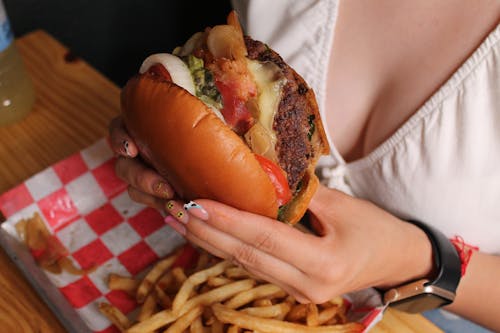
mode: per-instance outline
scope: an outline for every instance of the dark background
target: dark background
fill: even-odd
[[[96,1],[74,0],[3,0],[16,38],[36,29],[45,30],[65,45],[77,56],[82,58],[119,86],[123,86],[127,79],[138,71],[140,65],[146,56],[153,53],[172,51],[174,47],[181,45],[194,33],[202,30],[207,26],[224,23],[227,15],[231,9],[229,0],[206,1],[164,0],[106,0]]]

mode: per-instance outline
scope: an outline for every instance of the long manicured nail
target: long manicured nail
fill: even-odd
[[[158,181],[160,182],[155,183],[153,187],[153,191],[161,197],[166,199],[168,198],[172,198],[173,196],[173,192],[170,186],[166,183],[162,181]]]
[[[172,216],[168,215],[164,220],[164,222],[175,230],[175,231],[184,236],[186,233],[186,228]]]
[[[123,140],[122,144],[123,150],[126,155],[130,157],[132,157],[132,155],[129,148],[129,142],[127,140]]]
[[[184,224],[187,224],[189,220],[189,215],[188,215],[186,210],[183,206],[183,205],[173,200],[171,200],[167,202],[166,206],[167,212],[180,222]]]
[[[199,204],[193,201],[187,202],[189,203],[184,204],[184,209],[187,211],[193,216],[197,218],[205,221],[208,220],[209,216],[208,212]]]

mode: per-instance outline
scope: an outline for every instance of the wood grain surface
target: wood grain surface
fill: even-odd
[[[0,193],[12,187],[54,163],[88,146],[106,135],[109,122],[119,111],[119,88],[82,60],[74,57],[67,49],[45,32],[35,31],[16,41],[33,81],[36,91],[37,99],[32,113],[21,122],[0,129]],[[15,332],[19,333],[38,332],[46,332],[61,333],[66,331],[38,296],[4,252],[0,249],[0,332]],[[385,313],[384,319],[370,332],[375,333],[393,333],[416,332],[436,333],[441,331],[420,315],[410,315],[390,310]]]
[[[3,192],[54,163],[89,145],[106,135],[108,123],[119,111],[119,89],[112,83],[83,61],[70,54],[68,50],[46,33],[42,31],[35,31],[15,41],[34,83],[37,98],[33,110],[23,121],[7,127],[0,128],[0,192]],[[57,333],[66,331],[31,287],[2,249],[0,252],[0,332],[52,332]]]
[[[410,314],[391,309],[389,309],[384,314],[382,321],[377,324],[374,328],[370,330],[370,333],[433,333],[444,332],[420,314]]]

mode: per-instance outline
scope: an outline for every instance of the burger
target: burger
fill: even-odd
[[[183,46],[175,48],[172,53],[153,54],[145,59],[136,75],[129,79],[121,93],[121,105],[124,124],[137,145],[142,158],[167,179],[179,197],[185,200],[204,198],[213,199],[240,209],[294,224],[303,216],[319,182],[314,172],[318,158],[329,150],[314,93],[301,76],[288,66],[280,56],[265,44],[244,35],[234,10],[227,18],[227,24],[210,27],[193,35]]]

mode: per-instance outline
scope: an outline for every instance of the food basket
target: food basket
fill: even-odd
[[[131,201],[127,192],[127,186],[114,173],[114,156],[107,139],[103,138],[89,147],[47,168],[8,191],[0,195],[0,210],[5,218],[1,225],[0,238],[1,245],[69,332],[119,332],[108,319],[99,312],[98,304],[104,302],[112,304],[126,314],[133,316],[139,305],[121,290],[109,290],[107,280],[111,273],[127,276],[144,276],[153,264],[184,243],[184,239],[163,222],[163,217],[158,211]],[[36,212],[40,215],[50,233],[67,251],[66,255],[77,268],[89,271],[85,274],[72,274],[65,271],[56,274],[38,267],[33,254],[20,238],[15,225],[24,219],[31,218]],[[349,313],[350,319],[364,323],[367,331],[381,318],[383,311],[378,294],[369,289],[345,296],[351,305]]]

